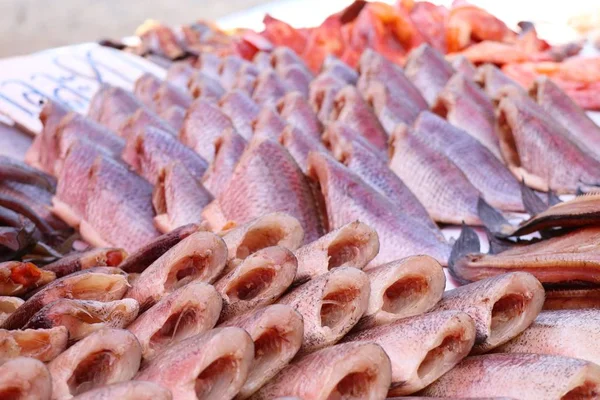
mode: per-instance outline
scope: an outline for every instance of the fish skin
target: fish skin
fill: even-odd
[[[220,83],[226,91],[233,89],[236,82],[240,74],[240,71],[245,70],[246,74],[251,74],[257,76],[259,72],[256,66],[236,55],[230,55],[220,60],[220,65],[218,71]]]
[[[306,178],[290,154],[279,144],[269,139],[255,138],[250,142],[236,166],[232,177],[227,187],[217,198],[215,205],[224,218],[237,224],[243,224],[271,212],[285,212],[299,220],[305,232],[305,243],[315,240],[322,235],[321,221],[315,206],[315,201]],[[214,230],[220,230],[224,227],[213,211],[205,209],[203,216]]]
[[[50,373],[44,363],[35,359],[24,357],[20,357],[9,361],[0,366],[0,394],[8,396],[12,396],[17,392],[19,400],[50,400],[52,393],[52,381]]]
[[[441,53],[426,43],[424,43],[409,52],[404,67],[404,73],[409,80],[418,88],[423,97],[430,106],[434,104],[439,93],[443,88],[451,77],[455,72],[454,68],[446,61]]]
[[[498,101],[501,97],[503,87],[508,86],[512,87],[516,90],[524,91],[524,89],[515,81],[502,72],[499,68],[492,64],[486,64],[479,66],[473,80],[481,86],[489,98],[493,101]]]
[[[366,274],[357,268],[347,267],[341,267],[332,270],[298,287],[279,299],[278,303],[290,306],[303,316],[304,324],[304,337],[302,346],[299,353],[304,355],[334,344],[353,328],[367,309],[370,290],[369,280]],[[331,319],[324,320],[326,316],[331,316]]]
[[[323,124],[327,124],[330,120],[334,105],[334,100],[339,91],[348,84],[346,82],[329,73],[321,73],[309,84],[309,102],[312,106],[319,119]]]
[[[448,311],[429,313],[399,320],[386,325],[380,326],[353,334],[344,338],[344,342],[365,343],[371,342],[380,345],[390,358],[392,371],[392,381],[388,396],[399,396],[412,394],[426,387],[451,369],[468,355],[475,341],[475,322],[466,312]]]
[[[127,400],[172,400],[171,392],[167,389],[153,382],[141,381],[129,381],[118,383],[101,387],[87,391],[73,398],[73,400],[108,400],[112,399]]]
[[[183,164],[176,162],[163,168],[160,172],[157,184],[155,185],[153,195],[153,204],[157,215],[154,218],[155,225],[163,233],[169,232],[181,226],[189,224],[197,224],[201,223],[201,213],[204,207],[213,200],[213,196],[189,171]]]
[[[126,297],[132,298],[138,301],[141,310],[144,311],[156,303],[162,297],[190,282],[199,281],[213,283],[224,269],[227,258],[227,247],[221,238],[209,232],[197,232],[182,240],[165,253],[144,270],[127,292]],[[179,279],[177,275],[182,271],[186,274]],[[190,268],[194,270],[192,274]]]
[[[261,108],[261,110],[256,118],[252,123],[254,136],[269,138],[277,141],[281,133],[287,125],[286,121],[278,113],[275,108],[266,106]]]
[[[373,343],[345,343],[329,347],[303,357],[290,364],[250,398],[254,400],[264,400],[278,398],[293,398],[297,397],[302,399],[323,400],[337,396],[343,398],[344,394],[371,400],[385,400],[391,380],[391,366],[389,358],[380,346]],[[369,380],[360,385],[338,388],[338,384],[346,377],[367,372]],[[354,381],[349,381],[349,386]]]
[[[308,102],[307,98],[296,91],[291,91],[284,95],[277,104],[277,111],[286,123],[294,127],[307,135],[319,140],[323,128],[317,116]]]
[[[67,399],[91,389],[106,385],[131,380],[138,370],[141,360],[141,348],[135,336],[127,330],[107,328],[95,332],[78,342],[62,353],[48,364],[48,369],[52,376],[52,400]]]
[[[220,278],[215,284],[215,288],[223,298],[223,307],[220,317],[220,323],[273,303],[289,288],[292,283],[297,270],[297,259],[291,251],[283,247],[277,246],[272,246],[258,250],[244,259],[240,265]]]
[[[284,82],[274,70],[266,70],[261,72],[256,78],[252,99],[258,104],[262,106],[269,105],[275,105],[288,91],[288,89]]]
[[[237,89],[228,92],[223,96],[219,102],[219,106],[222,112],[229,117],[237,133],[238,133],[246,140],[250,140],[253,133],[252,127],[252,123],[257,117],[261,109],[261,108],[255,101],[242,91]]]
[[[346,86],[338,92],[334,100],[333,108],[331,113],[330,120],[333,121],[346,124],[358,132],[375,147],[382,151],[387,149],[388,136],[378,119],[368,105],[362,98],[356,88],[352,86]]]
[[[351,128],[342,124],[329,124],[323,139],[328,142],[336,159],[342,163],[365,182],[407,214],[428,226],[442,237],[438,227],[432,219],[427,211],[417,198],[404,183],[387,165],[374,148]]]
[[[202,282],[192,282],[165,296],[141,315],[131,324],[126,328],[138,338],[140,343],[144,360],[151,360],[165,348],[172,344],[212,329],[217,324],[222,307],[222,299],[219,293],[209,284]]]
[[[449,310],[456,310],[463,311],[470,315],[475,322],[477,332],[475,344],[471,354],[479,354],[489,351],[513,338],[526,329],[538,315],[542,308],[544,300],[544,291],[542,285],[533,275],[523,272],[513,272],[462,286],[445,292],[443,298],[432,311]],[[511,323],[507,325],[492,327],[494,311],[500,313],[498,323],[502,324]],[[520,313],[518,319],[514,314],[514,310]]]
[[[293,91],[298,93],[305,98],[308,98],[309,94],[309,89],[310,83],[314,77],[310,72],[298,65],[290,65],[277,71],[284,85],[288,91]]]
[[[111,267],[97,267],[71,274],[56,280],[43,287],[29,298],[6,319],[0,328],[5,329],[20,329],[28,322],[31,317],[46,305],[61,298],[70,298],[87,300],[110,301],[121,299],[127,290],[128,285],[126,277],[121,270]],[[90,290],[89,287],[97,287],[97,290]]]
[[[468,357],[431,385],[419,393],[419,395],[440,396],[466,396],[471,397],[500,396],[507,396],[525,400],[559,398],[566,398],[568,392],[574,390],[575,398],[593,398],[597,392],[600,379],[600,369],[595,364],[580,360],[565,357],[528,354],[490,354],[472,357]],[[579,392],[575,390],[581,385]],[[582,381],[589,387],[583,386]]]
[[[226,129],[221,136],[216,139],[214,143],[215,152],[213,160],[204,174],[202,180],[204,186],[214,197],[218,197],[226,187],[233,174],[236,166],[245,149],[247,144],[246,140],[233,129]]]
[[[496,118],[493,104],[483,91],[473,82],[462,74],[456,74],[449,79],[447,83],[440,92],[435,102],[432,106],[432,110],[444,118],[453,125],[465,131],[483,145],[490,151],[500,160],[502,160],[502,156],[500,152],[498,135],[496,131]]]
[[[544,304],[543,310],[568,310],[591,309],[596,309],[600,308],[600,292],[597,288],[585,289],[587,288],[580,289],[576,288],[574,289],[564,289],[546,290],[546,298]]]
[[[204,52],[199,54],[197,59],[194,64],[194,68],[206,73],[211,76],[216,78],[220,78],[220,70],[222,63],[222,59],[218,55],[208,52]]]
[[[271,65],[276,72],[280,74],[287,68],[293,66],[300,68],[304,73],[312,79],[314,76],[305,62],[299,55],[290,48],[285,46],[277,46],[270,54],[270,61]]]
[[[522,212],[524,208],[521,196],[520,184],[517,180],[495,155],[483,145],[464,131],[451,125],[441,118],[429,112],[422,112],[412,128],[432,147],[445,154],[464,174],[489,204],[502,210]]]
[[[3,181],[12,181],[27,184],[34,185],[51,192],[54,192],[56,188],[56,180],[51,176],[18,160],[6,156],[0,155],[0,179]]]
[[[8,330],[0,329],[0,364],[19,357],[30,357],[45,362],[49,362],[65,350],[67,346],[69,335],[67,328],[60,326],[44,329],[33,329],[25,328],[22,330]]]
[[[560,194],[565,193],[573,193],[582,185],[597,185],[600,180],[600,162],[586,153],[574,143],[570,141],[568,131],[563,127],[523,92],[509,87],[503,90],[504,97],[499,101],[498,110],[499,115],[498,119],[501,151],[506,162],[515,176],[524,178],[528,186],[534,189],[545,191],[551,189]],[[539,145],[544,142],[544,146]]]
[[[450,252],[450,247],[438,233],[426,225],[404,213],[392,203],[343,165],[324,153],[310,153],[308,164],[308,175],[318,181],[324,196],[327,207],[327,213],[330,229],[336,229],[350,222],[358,219],[378,232],[380,244],[379,252],[376,258],[369,264],[373,267],[416,254],[429,254],[445,266]]]
[[[442,266],[434,258],[424,255],[410,257],[396,261],[374,268],[370,268],[365,271],[370,279],[371,291],[367,310],[355,328],[355,330],[362,330],[390,323],[405,318],[425,313],[432,309],[441,299],[445,289],[446,280]]]
[[[134,299],[125,299],[103,302],[90,300],[60,299],[45,306],[32,317],[22,329],[50,329],[64,326],[68,331],[69,344],[80,340],[94,332],[104,328],[124,328],[136,319],[140,307]]]
[[[116,248],[97,248],[81,252],[76,252],[65,256],[52,263],[45,265],[42,270],[51,272],[55,274],[57,279],[75,272],[95,267],[105,266],[112,267],[118,267],[128,256],[127,252],[122,249]]]
[[[217,102],[222,98],[225,93],[225,90],[219,81],[208,74],[200,70],[194,70],[192,75],[190,76],[189,81],[186,85],[186,87],[194,98],[203,98],[209,101]]]
[[[130,137],[144,131],[149,127],[154,127],[170,133],[170,134],[177,137],[177,130],[157,114],[146,108],[141,108],[136,111],[124,122],[116,133],[128,142]]]
[[[244,329],[249,333],[254,343],[255,353],[252,367],[244,385],[235,399],[240,400],[247,399],[265,384],[286,366],[296,354],[300,348],[303,336],[303,317],[290,307],[278,304],[274,304],[229,320],[222,327],[232,326]]]
[[[477,69],[466,57],[462,55],[458,55],[450,61],[451,65],[457,73],[462,73],[465,77],[474,81],[477,74]]]
[[[172,63],[170,67],[168,68],[165,80],[178,87],[182,89],[188,89],[188,84],[192,75],[198,70],[185,61],[177,61]]]
[[[29,226],[30,224],[33,229],[37,229],[41,235],[45,237],[49,240],[60,235],[62,233],[55,230],[53,226],[48,223],[43,217],[39,215],[30,207],[25,203],[11,196],[5,195],[0,192],[0,206],[2,210],[3,215],[0,219],[4,220],[7,215],[14,215],[25,223],[17,225]],[[64,234],[68,234],[69,228],[64,223],[63,226]],[[46,205],[37,203],[37,209],[43,208]],[[45,214],[52,216],[49,210],[45,210]],[[35,205],[35,199],[28,202],[31,203]],[[58,220],[55,218],[50,218],[53,220]],[[3,220],[2,224],[7,224]],[[3,189],[0,186],[0,191]]]
[[[313,151],[322,152],[326,152],[327,150],[320,140],[312,136],[307,135],[305,132],[293,126],[287,126],[282,132],[279,141],[286,149],[294,159],[303,172],[306,173],[307,169],[307,164],[308,154]]]
[[[441,151],[434,148],[428,143],[429,139],[410,128],[400,126],[391,137],[391,154],[389,168],[401,179],[424,206],[433,220],[443,223],[456,224],[480,225],[481,221],[477,211],[477,202],[481,195],[461,170]]]
[[[42,125],[42,131],[36,136],[31,145],[25,154],[24,161],[28,164],[39,170],[46,171],[50,170],[47,158],[47,146],[47,139],[53,137],[57,127],[63,117],[69,113],[70,109],[57,102],[51,101],[47,101],[43,106],[38,117]],[[48,190],[47,184],[42,185]],[[54,188],[56,183],[54,182]]]
[[[137,110],[145,107],[143,103],[138,100],[133,94],[119,87],[114,87],[104,83],[94,95],[90,103],[89,110],[87,116],[92,120],[105,126],[114,132],[118,132],[123,123]]]
[[[549,114],[565,128],[567,129],[570,134],[571,139],[579,144],[581,149],[587,151],[596,158],[600,158],[600,128],[586,113],[583,109],[579,106],[562,90],[550,79],[542,75],[535,81],[529,93],[534,100]]]
[[[166,234],[161,235],[152,241],[141,247],[137,251],[130,254],[118,267],[128,273],[141,273],[150,265],[171,248],[184,239],[194,233],[205,229],[202,226],[190,224],[176,229]]]
[[[9,296],[0,296],[0,327],[4,322],[4,321],[24,303],[24,300],[17,297]]]
[[[192,101],[191,95],[167,81],[162,80],[150,73],[145,73],[136,80],[133,90],[134,95],[149,108],[160,114],[170,107],[176,105],[184,108],[188,108]]]
[[[162,352],[160,357],[156,358],[152,361],[136,375],[134,379],[155,382],[171,390],[174,400],[232,399],[242,387],[250,371],[254,356],[254,345],[250,335],[240,328],[228,327],[214,329],[202,334],[193,336],[174,345]],[[208,372],[206,376],[201,375],[204,371]],[[212,364],[215,370],[209,369]]]
[[[38,268],[35,264],[27,262],[13,261],[9,261],[0,263],[0,296],[20,296],[32,291],[37,288],[45,285],[55,280],[57,275],[53,272]]]
[[[330,53],[325,59],[323,63],[321,73],[333,75],[338,77],[342,80],[348,84],[354,85],[357,83],[359,76],[357,72],[347,64],[335,56]]]
[[[379,239],[376,231],[367,225],[357,220],[345,225],[298,249],[294,253],[298,261],[298,269],[294,281],[294,285],[299,285],[326,273],[333,268],[344,267],[351,267],[362,269],[375,258],[379,250]]]
[[[226,114],[220,110],[218,106],[204,99],[200,98],[195,100],[189,108],[183,125],[179,133],[179,140],[186,145],[190,147],[204,158],[208,163],[212,163],[215,154],[214,145],[215,140],[223,134],[226,129],[234,129],[232,122]]]

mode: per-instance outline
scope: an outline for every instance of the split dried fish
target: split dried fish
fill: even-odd
[[[253,121],[257,118],[261,108],[256,102],[241,90],[234,90],[226,93],[219,102],[220,110],[229,117],[237,133],[238,133],[246,140],[250,140],[253,133],[251,125]]]
[[[279,114],[286,123],[294,127],[308,136],[318,139],[321,135],[323,129],[321,123],[305,96],[296,91],[293,91],[286,94],[277,104],[277,110]]]
[[[21,357],[9,361],[0,366],[0,396],[8,398],[15,398],[21,400],[50,400],[52,395],[52,381],[50,373],[45,365],[41,361],[25,357]]]
[[[24,300],[17,297],[5,296],[0,296],[0,327],[4,322],[4,321],[22,305],[24,304]]]
[[[49,362],[63,352],[67,347],[69,335],[67,328],[61,326],[51,327],[52,328],[40,329],[6,330],[0,328],[0,364],[19,357],[28,357],[37,359],[43,362]]]
[[[110,399],[129,400],[172,400],[171,392],[167,389],[153,382],[141,381],[125,381],[127,382],[118,383],[101,387],[87,391],[72,398],[75,400],[106,400]]]
[[[105,126],[114,132],[118,132],[120,128],[134,112],[141,108],[146,107],[133,94],[123,88],[111,86],[107,84],[103,84],[100,88],[94,95],[90,103],[88,114],[89,118]]]
[[[234,129],[227,129],[220,137],[215,140],[215,152],[213,160],[203,177],[202,182],[207,189],[217,198],[226,187],[233,174],[234,170],[246,147],[247,143]]]
[[[123,249],[113,248],[98,248],[82,252],[78,252],[61,257],[60,259],[43,267],[42,270],[54,273],[57,279],[75,272],[95,267],[105,266],[112,267],[119,267],[122,262],[126,259],[128,255]]]
[[[5,296],[19,296],[45,285],[55,280],[57,275],[53,272],[42,269],[31,263],[15,261],[0,263],[0,295]]]
[[[409,52],[404,68],[404,72],[406,76],[419,90],[427,102],[430,106],[434,104],[439,94],[455,72],[451,65],[445,60],[443,55],[434,48],[427,44],[423,44]]]

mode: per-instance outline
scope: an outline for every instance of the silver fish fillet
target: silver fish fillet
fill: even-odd
[[[20,357],[7,362],[0,366],[0,395],[2,398],[23,400],[50,400],[52,395],[52,380],[49,372],[46,366],[41,361],[25,357]]]
[[[112,399],[127,400],[172,400],[172,396],[170,390],[153,382],[141,381],[129,381],[118,383],[101,387],[87,391],[73,398],[73,400],[108,400]]]
[[[0,365],[11,359],[19,357],[28,357],[37,359],[43,362],[49,362],[63,352],[67,347],[69,335],[67,328],[61,326],[45,329],[36,329],[8,330],[0,329]]]

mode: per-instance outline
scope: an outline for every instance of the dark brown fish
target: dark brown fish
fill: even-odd
[[[203,208],[213,200],[213,196],[189,171],[183,164],[176,162],[162,169],[153,193],[153,204],[157,215],[154,218],[155,225],[163,233],[169,232],[181,226],[189,224],[197,224],[201,223],[201,215]]]
[[[277,105],[277,111],[286,123],[298,129],[306,135],[317,139],[320,138],[322,130],[322,126],[317,116],[308,102],[306,98],[296,91],[291,91],[281,98]]]
[[[5,296],[0,296],[0,327],[5,320],[21,306],[25,301],[17,297]]]
[[[274,304],[230,320],[222,326],[232,326],[244,329],[250,334],[254,343],[254,360],[246,382],[235,399],[240,400],[248,398],[259,389],[285,367],[297,353],[302,343],[303,333],[303,317],[287,305]]]
[[[208,232],[197,232],[187,237],[174,246],[142,272],[127,293],[127,297],[137,300],[143,312],[156,303],[162,297],[191,282],[197,281],[211,283],[215,281],[222,272],[226,264],[227,258],[227,249],[225,243],[217,236]]]
[[[0,366],[0,394],[1,398],[25,400],[50,400],[52,395],[52,381],[50,373],[45,365],[41,361],[25,357],[21,357],[9,361]]]
[[[149,127],[154,127],[170,133],[174,136],[177,136],[177,132],[170,123],[154,112],[146,108],[140,108],[131,115],[121,126],[117,134],[127,140],[132,136],[140,132],[142,132]]]
[[[588,288],[562,289],[546,289],[546,297],[543,310],[567,310],[590,309],[596,309],[600,308],[600,289],[594,288]]]
[[[308,154],[311,152],[327,152],[326,148],[319,139],[309,135],[305,132],[293,126],[287,126],[282,132],[279,141],[287,150],[294,159],[303,172],[307,172],[307,164]]]
[[[481,354],[505,343],[526,329],[535,319],[541,310],[544,300],[544,291],[542,285],[533,275],[522,272],[514,272],[476,282],[445,292],[443,298],[433,310],[457,310],[466,312],[475,320],[477,335],[472,354]]]
[[[468,355],[475,341],[476,332],[474,320],[467,314],[459,311],[441,311],[399,320],[390,324],[377,327],[352,334],[344,338],[344,342],[365,343],[374,343],[380,345],[390,358],[392,371],[392,382],[388,396],[400,396],[414,393],[422,389],[450,370],[464,358]]]
[[[302,315],[304,322],[304,337],[302,347],[300,351],[303,354],[312,352],[334,344],[353,328],[366,310],[368,305],[370,289],[368,276],[357,268],[343,267],[334,269],[298,287],[280,299],[278,303],[291,306]]]
[[[315,203],[312,192],[304,175],[290,154],[279,144],[271,140],[262,138],[254,138],[249,144],[235,168],[234,173],[226,189],[203,211],[203,216],[215,231],[222,230],[231,220],[237,224],[243,224],[266,214],[274,212],[284,212],[299,220],[305,232],[305,243],[315,240],[322,235],[321,221]],[[279,195],[273,197],[274,192]]]
[[[189,80],[186,86],[191,95],[195,98],[203,98],[209,101],[217,102],[222,98],[225,93],[225,89],[221,85],[219,81],[208,74],[199,70],[195,70],[189,78]]]
[[[381,347],[373,343],[345,343],[323,349],[303,357],[282,370],[253,396],[253,400],[265,400],[279,398],[291,399],[295,398],[321,400],[331,399],[360,398],[372,400],[385,400],[391,381],[391,365],[389,357]]]
[[[192,97],[185,91],[167,81],[162,80],[150,73],[145,73],[136,80],[133,90],[134,95],[149,108],[158,113],[160,113],[172,106],[175,105],[185,108],[189,107],[192,101]]]
[[[57,275],[53,272],[42,269],[31,263],[15,261],[0,263],[0,296],[19,296],[45,285],[55,280]]]
[[[409,128],[400,126],[393,134],[390,142],[391,152],[389,167],[407,186],[423,205],[434,220],[441,223],[458,224],[464,222],[470,225],[480,225],[481,221],[477,211],[477,202],[481,195],[461,170],[443,152],[432,147],[429,138]]]
[[[217,399],[232,399],[242,388],[250,371],[254,358],[254,344],[248,333],[241,328],[228,327],[215,329],[189,338],[169,347],[137,374],[134,379],[155,382],[171,390],[174,399],[196,399],[200,400]]]
[[[39,170],[31,167],[19,161],[9,157],[0,155],[0,180],[5,181],[11,181],[38,186],[50,192],[54,191],[56,187],[56,180],[50,176]]]
[[[204,187],[210,191],[213,196],[218,197],[226,187],[233,174],[234,170],[246,147],[247,143],[234,129],[226,129],[222,135],[215,140],[214,145],[215,152],[213,160],[204,175],[202,181]]]
[[[271,70],[265,70],[260,72],[260,73],[256,78],[252,95],[252,99],[258,104],[262,106],[269,105],[274,106],[288,91],[288,90],[285,84],[275,71]]]
[[[135,336],[127,330],[106,328],[93,333],[75,344],[61,354],[48,364],[48,368],[52,376],[52,399],[67,399],[92,389],[102,386],[130,380],[138,371],[141,360],[141,348]]]
[[[73,398],[75,400],[107,400],[111,399],[128,400],[172,400],[172,396],[170,390],[152,382],[142,381],[127,381],[125,382],[108,385],[87,391]]]
[[[71,274],[50,283],[36,292],[23,304],[12,313],[4,322],[0,328],[5,329],[20,329],[27,323],[32,316],[45,306],[60,298],[103,301],[111,301],[121,299],[124,295],[129,285],[126,276],[118,268],[104,267],[97,267]]]
[[[334,105],[334,100],[338,92],[348,84],[344,80],[339,79],[334,75],[327,73],[320,73],[311,83],[309,89],[309,101],[317,115],[320,121],[324,124],[328,123],[330,120]]]
[[[477,68],[477,72],[473,80],[478,83],[483,89],[489,98],[497,102],[501,96],[501,89],[506,86],[512,87],[518,90],[524,91],[524,89],[516,82],[503,73],[499,68],[492,64],[485,64]]]
[[[89,118],[107,127],[114,132],[118,132],[120,128],[135,111],[145,107],[133,94],[121,88],[111,86],[107,84],[103,84],[100,88],[94,95],[90,103],[88,114]]]
[[[331,54],[329,54],[325,59],[322,66],[322,73],[336,76],[348,84],[352,84],[354,85],[357,83],[359,76],[356,70],[352,68],[347,64],[338,58]]]
[[[165,348],[172,344],[212,329],[217,324],[222,307],[222,299],[220,295],[211,285],[201,282],[193,282],[178,289],[164,297],[127,327],[138,339],[142,348],[142,352],[144,360],[151,360]]]
[[[531,354],[490,354],[467,358],[419,394],[433,396],[464,396],[469,397],[506,396],[526,400],[549,399],[592,399],[598,396],[600,389],[600,368],[595,364],[586,361],[565,357]]]
[[[358,220],[368,225],[378,232],[380,245],[378,256],[369,265],[376,266],[409,256],[420,254],[430,254],[445,266],[450,252],[450,248],[439,232],[406,214],[389,200],[383,196],[343,165],[324,153],[310,153],[308,164],[308,175],[318,181],[326,203],[328,220],[330,229],[337,229],[350,222]]]
[[[29,357],[37,359],[43,362],[48,362],[56,357],[66,349],[69,336],[67,328],[61,326],[51,327],[52,328],[40,329],[6,330],[0,328],[0,365],[12,359],[19,357]]]
[[[118,267],[128,255],[123,249],[115,248],[98,248],[80,252],[76,252],[65,256],[52,263],[48,264],[42,268],[42,270],[54,273],[57,279],[75,272],[95,267],[105,266],[112,267]]]
[[[7,215],[14,215],[19,222],[16,227],[27,226],[38,230],[42,235],[49,237],[58,236],[60,233],[55,230],[45,219],[40,216],[31,208],[29,206],[14,198],[0,193],[0,206],[2,209],[0,219],[0,223],[6,224]]]
[[[408,54],[404,68],[404,72],[406,76],[419,90],[423,97],[430,106],[434,104],[439,94],[455,72],[452,66],[445,60],[443,55],[431,46],[425,43],[414,49]]]
[[[356,326],[356,331],[390,323],[400,319],[425,313],[432,309],[441,299],[445,289],[446,281],[443,269],[439,263],[429,256],[423,255],[410,257],[389,263],[372,269],[365,270],[370,280],[371,290],[368,307],[363,317]]]
[[[282,118],[275,108],[266,106],[261,108],[261,110],[257,117],[252,124],[254,136],[269,138],[277,141],[282,131],[284,130],[287,125],[286,121]]]
[[[295,255],[298,261],[298,269],[294,281],[295,286],[326,273],[335,267],[353,267],[362,269],[375,258],[379,250],[379,239],[376,231],[359,221],[353,221],[296,250]]]
[[[383,127],[388,134],[391,134],[397,125],[406,124],[412,124],[422,110],[417,106],[407,97],[402,93],[394,93],[382,82],[373,80],[366,85],[361,93],[367,103],[371,106]]]
[[[477,74],[477,70],[473,64],[463,55],[458,55],[451,60],[451,64],[455,71],[462,74],[469,79],[474,80]]]
[[[219,102],[220,110],[229,117],[237,133],[239,133],[245,140],[249,140],[253,134],[252,123],[257,117],[260,111],[260,106],[241,90],[234,90],[226,93]]]

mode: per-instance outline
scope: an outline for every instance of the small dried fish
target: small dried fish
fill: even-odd
[[[287,123],[273,107],[265,106],[261,110],[256,118],[252,123],[253,131],[253,135],[255,136],[278,140],[282,131],[287,127]]]
[[[524,91],[524,89],[516,82],[503,73],[499,68],[492,64],[485,64],[477,68],[477,72],[473,80],[480,85],[489,98],[495,101],[500,100],[503,88],[507,86],[519,90]]]
[[[250,140],[253,133],[252,127],[252,123],[257,117],[261,109],[260,106],[241,90],[234,90],[226,93],[219,102],[219,106],[222,112],[227,115],[230,119],[236,132],[240,134],[245,140]]]
[[[192,97],[185,91],[174,85],[168,81],[164,81],[158,78],[154,75],[150,73],[143,73],[136,81],[133,90],[134,95],[149,108],[158,113],[161,113],[170,107],[176,105],[184,108],[188,108],[192,101]]]
[[[286,94],[288,90],[285,84],[275,71],[271,70],[264,70],[257,76],[254,85],[254,89],[252,95],[252,99],[258,104],[262,106],[269,105],[273,106]]]
[[[277,104],[277,111],[286,123],[298,129],[306,135],[317,139],[320,138],[322,130],[322,125],[306,98],[296,91],[293,91],[286,94]]]
[[[407,124],[412,124],[422,110],[417,106],[407,97],[402,93],[395,93],[383,82],[374,80],[366,84],[361,94],[365,100],[371,107],[388,135],[390,135],[398,125]]]
[[[339,77],[341,79],[346,83],[355,85],[357,83],[359,76],[357,72],[347,64],[338,58],[331,54],[329,54],[325,59],[323,63],[321,73],[328,74]]]
[[[333,75],[329,73],[321,73],[310,83],[309,90],[309,101],[316,113],[320,121],[324,124],[330,122],[330,118],[333,110],[334,100],[337,94],[343,87],[347,86],[347,83]]]
[[[474,81],[477,74],[477,70],[473,64],[463,55],[458,55],[451,60],[451,64],[455,71],[462,74],[469,79]]]
[[[326,152],[327,150],[320,140],[293,126],[287,126],[281,133],[279,141],[289,152],[303,172],[306,172],[308,154],[312,151],[317,151]]]
[[[67,328],[62,326],[52,327],[53,328],[41,329],[5,330],[0,328],[0,365],[12,359],[19,357],[29,357],[37,359],[43,362],[49,362],[63,352],[67,347],[69,335]]]
[[[222,98],[225,93],[225,89],[221,85],[219,81],[208,74],[200,70],[191,70],[193,71],[185,85],[191,95],[195,98],[203,98],[209,101],[217,102]]]
[[[141,381],[128,381],[125,382],[108,385],[87,391],[74,397],[73,400],[107,400],[111,399],[128,400],[172,400],[171,392],[167,389],[153,382]]]
[[[37,288],[45,285],[55,280],[57,275],[53,272],[42,269],[31,263],[15,261],[0,263],[0,295],[5,296],[17,296],[22,295]]]
[[[308,98],[309,94],[309,87],[313,77],[312,73],[298,65],[289,65],[289,66],[279,69],[278,74],[283,82],[288,92],[295,92],[299,94],[304,98]]]
[[[25,357],[21,357],[9,361],[0,366],[0,394],[3,398],[25,400],[50,400],[52,395],[52,381],[51,376],[46,366],[41,361]]]
[[[116,133],[128,141],[130,137],[145,130],[150,127],[154,127],[161,130],[168,132],[173,136],[177,136],[177,131],[168,122],[152,111],[146,108],[141,108],[136,111],[124,122]]]

